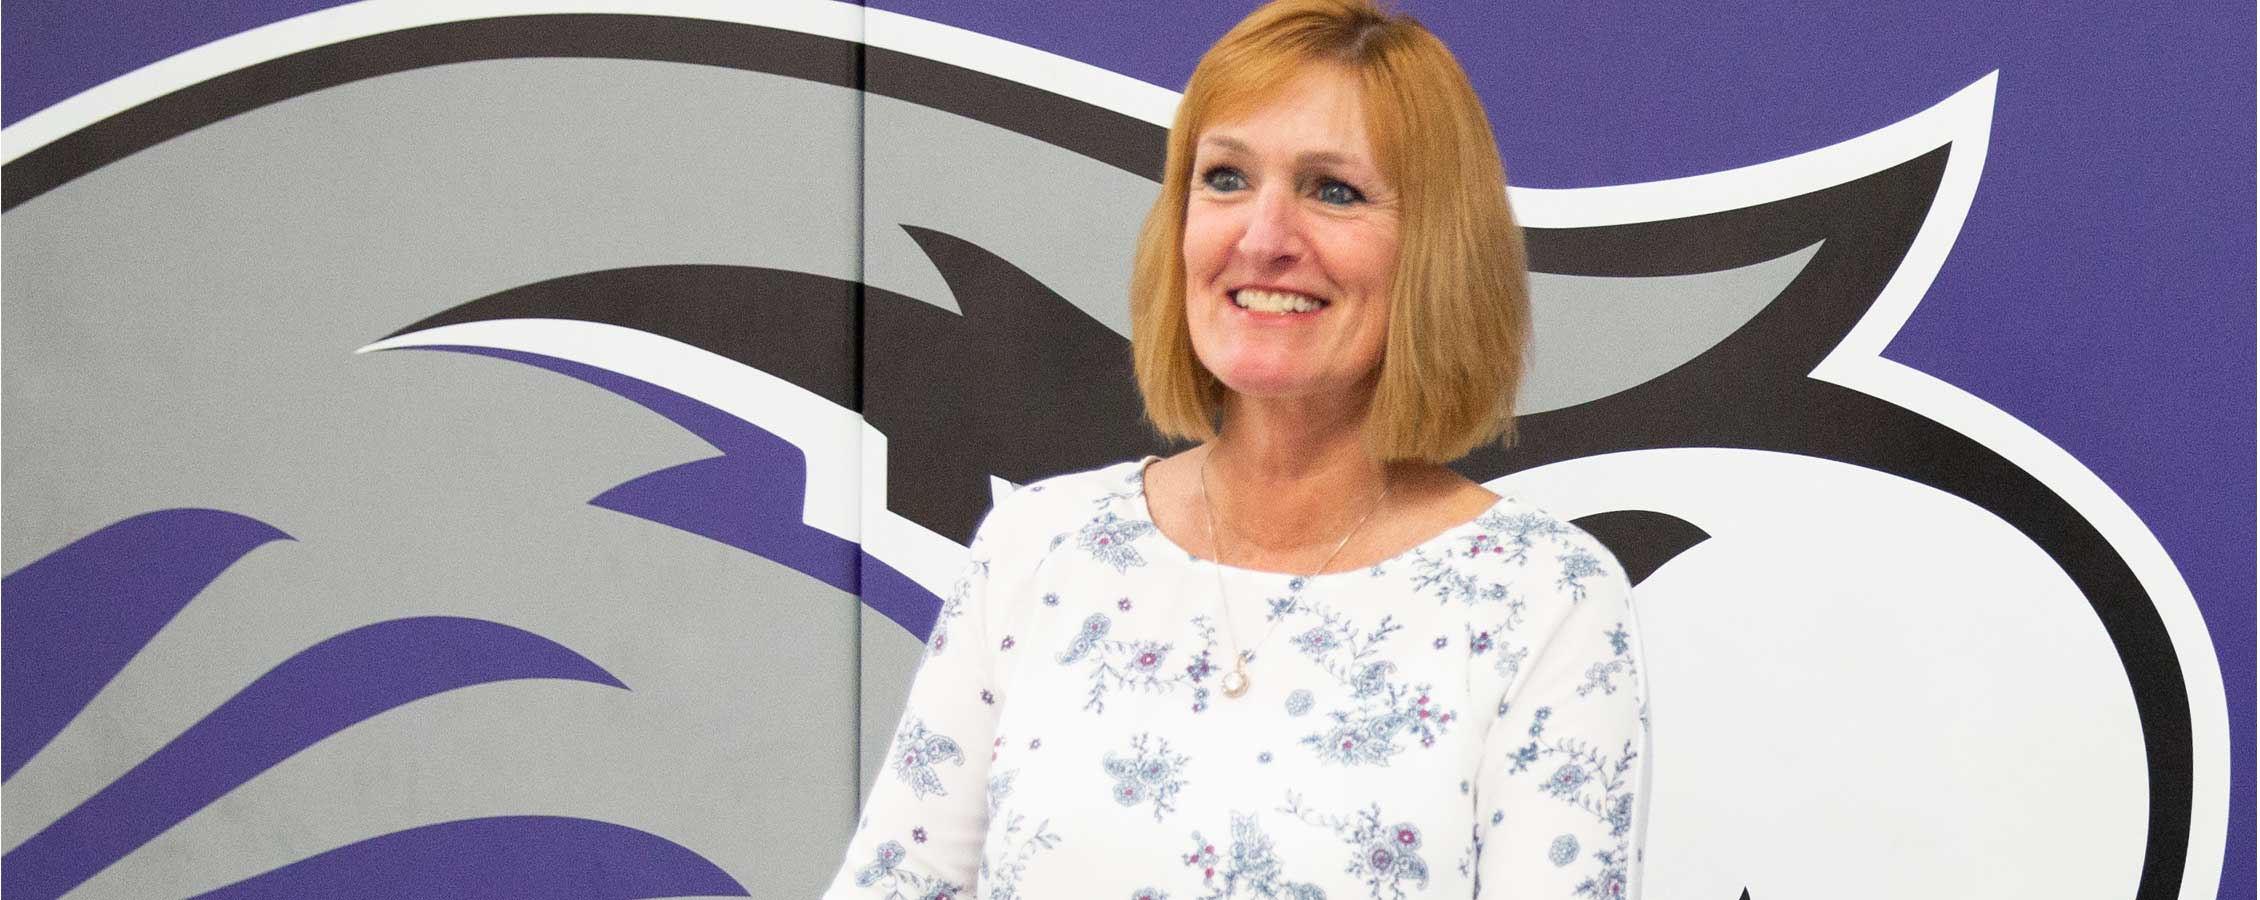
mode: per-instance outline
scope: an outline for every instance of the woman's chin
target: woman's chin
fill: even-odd
[[[1347,399],[1356,389],[1356,382],[1317,376],[1310,372],[1257,370],[1220,374],[1219,379],[1234,395],[1244,400],[1272,402],[1304,401],[1330,398]]]

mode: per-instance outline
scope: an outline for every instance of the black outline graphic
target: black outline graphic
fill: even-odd
[[[1601,452],[1651,447],[1732,447],[1796,453],[1894,474],[1968,499],[2010,523],[2044,550],[2087,596],[2119,654],[2137,702],[2150,780],[2148,844],[2136,898],[2162,900],[2177,897],[2189,844],[2194,779],[2187,686],[2163,621],[2129,564],[2062,496],[1977,441],[1885,401],[1806,377],[1870,305],[1902,260],[1936,193],[1949,146],[1928,155],[1834,188],[1764,206],[1671,221],[1528,233],[1535,268],[1565,275],[1660,275],[1715,271],[1779,256],[1820,240],[1822,249],[1777,300],[1727,340],[1672,372],[1599,401],[1529,416],[1515,450],[1478,452],[1458,468],[1479,479]],[[967,488],[969,460],[1005,460],[1005,477],[1027,477],[1135,455],[1153,442],[1122,434],[1126,404],[1119,337],[1094,333],[1025,274],[968,243],[933,231],[912,231],[962,301],[981,288],[963,323],[923,316],[917,301],[838,282],[791,284],[810,277],[764,271],[753,290],[834,322],[842,305],[885,353],[871,354],[856,378],[812,358],[838,341],[777,328],[741,341],[713,337],[727,307],[690,303],[639,312],[604,302],[603,278],[656,278],[681,295],[696,295],[739,276],[688,272],[599,273],[504,301],[502,294],[434,317],[484,318],[503,307],[615,322],[696,343],[721,340],[740,358],[830,398],[861,393],[872,421],[895,440],[890,489],[903,515],[962,541],[987,497]],[[863,89],[986,121],[1143,176],[1158,174],[1164,132],[1156,126],[989,75],[849,42],[748,25],[647,16],[546,14],[412,28],[317,48],[229,73],[119,113],[26,154],[0,171],[0,209],[10,209],[107,163],[241,112],[361,78],[456,62],[525,57],[625,58],[714,65]],[[1053,398],[992,390],[1027,370],[1084,374],[1094,386],[1085,393]],[[1012,440],[1031,418],[1054,443],[1031,447]],[[991,412],[999,395],[1024,403],[1013,423]]]

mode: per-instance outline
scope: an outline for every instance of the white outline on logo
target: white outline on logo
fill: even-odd
[[[2223,865],[2230,785],[2227,701],[2214,645],[2190,588],[2156,537],[2117,493],[2058,444],[1988,402],[1880,354],[1928,291],[1960,232],[1982,174],[1999,72],[1995,72],[1920,113],[1865,135],[1791,157],[1710,174],[1644,183],[1576,189],[1510,189],[1510,194],[1525,225],[1560,228],[1656,221],[1749,207],[1838,185],[1950,144],[1954,146],[1936,198],[1904,261],[1868,312],[1811,375],[1893,403],[1968,435],[2033,474],[2089,519],[2126,559],[2146,589],[2170,634],[2189,691],[2193,760],[2192,828],[2180,895],[2186,900],[2214,897]],[[689,18],[749,24],[859,42],[995,75],[1166,127],[1178,99],[1176,92],[1061,56],[950,26],[829,0],[800,0],[755,4],[709,0],[630,2],[368,0],[283,20],[179,53],[97,85],[0,130],[0,161],[6,162],[110,116],[192,84],[307,49],[407,28],[512,15],[610,13]],[[809,457],[808,524],[852,541],[870,534],[873,554],[939,595],[964,560],[965,548],[885,509],[886,439],[857,416],[784,381],[678,342],[609,325],[549,320],[509,320],[452,325],[374,343],[360,351],[442,344],[492,347],[566,358],[636,377],[714,405],[796,443]],[[857,497],[854,517],[817,497]]]

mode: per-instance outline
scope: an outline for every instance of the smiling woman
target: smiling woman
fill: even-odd
[[[1358,91],[1345,72],[1319,67],[1284,87],[1278,101],[1202,133],[1192,168],[1197,175],[1183,223],[1184,303],[1190,342],[1204,369],[1236,396],[1272,400],[1296,398],[1354,398],[1380,363],[1389,319],[1389,283],[1398,251],[1399,211],[1394,183],[1380,173],[1366,136]]]
[[[1444,44],[1409,18],[1390,19],[1365,4],[1272,4],[1251,15],[1205,55],[1187,88],[1172,127],[1162,189],[1141,234],[1131,288],[1137,372],[1150,417],[1165,434],[1200,440],[1212,439],[1226,395],[1196,344],[1203,336],[1188,327],[1235,287],[1204,280],[1222,276],[1224,241],[1244,254],[1272,254],[1243,268],[1300,261],[1374,280],[1359,288],[1377,308],[1359,318],[1382,335],[1387,352],[1375,366],[1364,439],[1374,457],[1448,462],[1491,440],[1511,435],[1513,401],[1531,331],[1523,243],[1506,200],[1504,172],[1480,101]],[[1250,204],[1253,199],[1304,198],[1302,203]],[[1255,140],[1274,158],[1256,161]]]
[[[1646,698],[1626,574],[1599,542],[1556,516],[1461,478],[1443,464],[1507,435],[1530,327],[1522,246],[1482,107],[1446,47],[1416,22],[1357,0],[1286,0],[1262,7],[1224,36],[1195,69],[1170,134],[1162,189],[1141,234],[1130,292],[1136,372],[1151,423],[1193,449],[1037,482],[1000,501],[973,538],[972,564],[942,606],[885,768],[829,897],[1460,898],[1483,896],[1620,898],[1636,894],[1647,791]]]

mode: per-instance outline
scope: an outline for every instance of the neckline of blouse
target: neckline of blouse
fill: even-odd
[[[1359,574],[1369,574],[1407,559],[1420,552],[1446,542],[1463,532],[1474,530],[1482,521],[1516,502],[1511,495],[1502,494],[1498,500],[1474,517],[1448,527],[1384,559],[1359,567],[1315,574],[1269,571],[1222,564],[1191,552],[1166,534],[1158,525],[1150,509],[1144,479],[1146,469],[1162,457],[1149,455],[1127,465],[1133,466],[1134,493],[1125,496],[1126,505],[1135,518],[1153,527],[1154,536],[1173,551],[1193,561],[1215,566],[1229,575],[1263,579],[1281,578],[1304,583]],[[1299,590],[1302,584],[1290,584],[1290,590]]]

